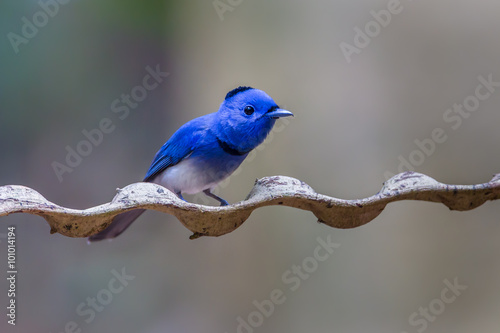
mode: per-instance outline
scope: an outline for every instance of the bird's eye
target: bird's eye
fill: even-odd
[[[253,114],[255,110],[254,111],[254,107],[250,106],[246,106],[244,110],[244,111],[246,115],[250,115]]]

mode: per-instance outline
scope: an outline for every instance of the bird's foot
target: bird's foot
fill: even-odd
[[[210,189],[207,189],[203,191],[203,193],[212,198],[220,202],[220,206],[226,206],[230,204],[225,200],[214,194],[210,192]]]

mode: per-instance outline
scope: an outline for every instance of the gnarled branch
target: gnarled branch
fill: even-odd
[[[56,232],[69,237],[87,237],[99,232],[108,226],[116,215],[137,208],[151,209],[174,215],[180,220],[182,224],[194,233],[192,238],[203,236],[219,236],[234,231],[246,221],[254,209],[264,206],[283,205],[310,211],[317,217],[319,222],[338,228],[354,228],[365,224],[377,217],[389,202],[404,200],[418,200],[443,203],[452,210],[464,211],[474,209],[488,200],[500,199],[500,174],[495,175],[491,182],[475,185],[449,185],[440,183],[425,175],[413,172],[406,172],[397,175],[385,182],[380,192],[368,198],[356,200],[343,200],[316,193],[310,186],[299,180],[290,177],[280,176],[267,177],[257,180],[253,188],[245,200],[228,206],[218,207],[200,205],[182,201],[174,194],[162,186],[151,183],[135,183],[121,189],[110,203],[83,210],[71,209],[59,206],[47,200],[35,190],[24,186],[10,185],[0,187],[0,216],[16,213],[27,213],[41,216],[50,224],[52,234]]]

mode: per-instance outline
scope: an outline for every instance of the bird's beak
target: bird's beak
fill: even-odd
[[[276,119],[283,117],[294,116],[292,112],[283,109],[279,109],[279,108],[272,111],[266,113],[267,116],[271,118]]]

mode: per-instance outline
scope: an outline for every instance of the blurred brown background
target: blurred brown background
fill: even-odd
[[[500,88],[459,120],[446,110],[474,95],[481,76],[500,83],[499,5],[498,1],[401,1],[398,7],[394,1],[215,1],[198,1],[70,1],[66,4],[22,0],[0,4],[0,70],[0,184],[21,184],[34,188],[57,204],[80,209],[111,201],[116,188],[141,180],[157,150],[180,125],[195,117],[217,110],[226,92],[242,83],[266,90],[278,103],[296,114],[272,138],[218,193],[232,203],[244,199],[256,178],[280,174],[302,179],[318,192],[341,198],[362,198],[378,192],[387,172],[396,173],[401,159],[417,161],[414,169],[445,183],[468,184],[487,182],[500,170],[499,142]],[[471,212],[452,212],[442,205],[419,202],[399,202],[388,207],[375,221],[355,230],[337,230],[318,224],[311,213],[284,207],[259,208],[239,230],[219,238],[188,239],[190,233],[172,216],[149,211],[117,240],[87,245],[85,240],[49,234],[49,227],[41,218],[23,214],[1,218],[0,233],[6,233],[9,225],[17,226],[18,271],[17,326],[8,326],[3,308],[0,332],[62,332],[71,321],[83,332],[237,332],[239,317],[257,322],[254,332],[497,332],[500,325],[499,202],[490,202]],[[54,160],[64,165],[68,146],[74,150],[85,137],[81,131],[96,129],[103,118],[109,118],[114,127],[60,182],[53,169]],[[341,244],[294,292],[281,276],[314,253],[318,237]],[[112,103],[141,84],[148,65],[170,74],[125,116],[112,110]],[[282,290],[286,299],[269,317],[257,314],[253,301],[267,300],[274,289]],[[417,153],[416,140],[426,140],[437,127],[447,135],[429,156]],[[340,45],[355,45],[356,31],[368,27],[372,38],[347,60]],[[448,305],[439,300],[448,280],[455,280],[468,287]],[[123,271],[135,277],[116,295],[108,292],[113,270]],[[395,13],[385,27],[375,21],[389,6]],[[1,268],[6,272],[6,241],[0,237]],[[6,307],[7,282],[0,278],[0,301]],[[37,32],[24,28],[30,38],[22,39],[25,22],[38,22]],[[91,312],[88,297],[104,301]],[[430,306],[433,320],[425,318],[419,311]],[[368,41],[358,36],[358,46]]]

